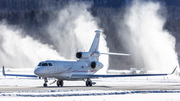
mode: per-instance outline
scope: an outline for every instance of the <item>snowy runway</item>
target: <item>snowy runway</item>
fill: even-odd
[[[97,79],[93,79],[93,82],[95,82],[98,84],[91,86],[93,87],[86,87],[84,81],[65,81],[64,83],[64,87],[57,87],[56,84],[48,85],[48,86],[49,87],[43,87],[42,85],[44,81],[43,79],[33,78],[26,78],[6,77],[0,76],[0,99],[9,100],[16,99],[20,97],[21,100],[25,97],[29,99],[33,100],[34,96],[36,99],[38,96],[38,100],[43,100],[48,99],[53,97],[54,100],[59,100],[58,98],[65,100],[72,100],[74,99],[75,101],[86,100],[88,99],[89,101],[94,100],[96,101],[111,100],[111,98],[115,100],[119,99],[128,100],[132,99],[137,97],[139,101],[149,101],[155,100],[153,101],[166,100],[179,101],[180,99],[180,78],[178,77],[173,76],[163,77],[139,77],[129,78],[131,77],[125,78],[113,78],[103,79],[105,78]],[[53,82],[53,78],[48,80],[48,84],[52,83]],[[136,101],[137,99],[134,99]]]
[[[154,93],[152,94],[158,93],[156,94],[161,93],[172,93],[176,94],[179,93],[180,95],[180,90],[34,90],[30,91],[14,91],[4,92],[0,92],[0,97],[56,97],[73,96],[92,96],[113,95],[117,95],[134,94],[149,94]]]
[[[5,92],[14,91],[19,92],[20,90],[20,92],[24,91],[28,92],[29,91],[49,91],[47,92],[56,91],[78,91],[76,90],[81,91],[95,91],[95,92],[99,90],[107,91],[124,90],[149,90],[153,91],[160,90],[180,90],[180,84],[130,84],[126,85],[124,84],[121,84],[117,85],[108,86],[104,85],[95,85],[91,87],[87,87],[82,85],[83,86],[66,86],[62,87],[52,86],[45,87],[41,86],[33,86],[35,87],[27,86],[1,86],[0,88],[0,92]]]

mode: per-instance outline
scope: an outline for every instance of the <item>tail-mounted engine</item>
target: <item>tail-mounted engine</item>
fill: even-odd
[[[77,58],[81,59],[85,59],[89,57],[90,57],[90,53],[88,52],[77,52],[76,55]]]
[[[92,61],[90,65],[92,69],[101,69],[103,66],[103,64],[97,61],[93,61],[93,63]]]
[[[90,54],[90,52],[78,52],[76,53],[76,57],[80,59],[86,59],[90,57],[90,56],[99,57],[100,55],[100,54],[97,50],[97,52]]]

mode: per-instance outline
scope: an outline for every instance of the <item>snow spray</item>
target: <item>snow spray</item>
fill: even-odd
[[[175,39],[168,31],[163,29],[166,19],[162,14],[162,6],[157,2],[134,0],[131,6],[128,6],[125,13],[124,18],[119,27],[120,27],[119,31],[119,35],[126,49],[132,54],[132,58],[133,58],[137,66],[141,68],[145,68],[149,70],[154,70],[168,73],[172,71],[177,66],[179,67],[177,56],[177,54],[175,51]]]

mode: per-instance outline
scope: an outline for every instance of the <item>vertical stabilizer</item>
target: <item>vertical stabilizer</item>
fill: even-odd
[[[98,52],[99,44],[100,36],[100,32],[102,31],[96,30],[96,32],[95,30],[96,34],[94,38],[93,42],[89,51],[91,53],[93,53]]]

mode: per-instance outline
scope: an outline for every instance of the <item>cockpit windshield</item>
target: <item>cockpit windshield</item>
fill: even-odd
[[[41,66],[42,63],[39,63],[38,66]]]
[[[48,64],[46,63],[42,63],[42,66],[48,66]]]
[[[39,63],[38,66],[53,66],[52,63]]]
[[[54,66],[50,63],[48,63],[49,66]]]

